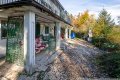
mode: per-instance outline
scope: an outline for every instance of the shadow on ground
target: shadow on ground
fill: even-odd
[[[19,73],[23,71],[23,68],[14,64],[13,64],[6,62],[4,57],[0,59],[0,80],[17,80]]]
[[[6,62],[5,62],[4,58],[1,62],[0,60],[0,76],[1,80],[3,78],[10,80],[79,80],[85,78],[83,79],[93,78],[91,79],[99,78],[103,78],[103,77],[99,72],[97,69],[97,68],[92,61],[96,55],[102,54],[101,53],[101,51],[88,43],[87,43],[83,41],[76,41],[72,40],[74,41],[68,41],[61,44],[63,47],[63,49],[59,51],[54,53],[54,55],[52,52],[48,54],[44,54],[46,53],[36,55],[36,62],[35,73],[31,74],[33,75],[28,75],[24,73],[23,69],[19,67]],[[20,73],[20,77],[19,75]]]
[[[101,53],[101,51],[88,43],[87,43],[84,41],[74,41],[66,42],[64,41],[65,44],[61,44],[64,45],[64,48],[61,54],[56,58],[54,62],[50,64],[45,76],[44,80],[49,80],[47,79],[54,80],[77,80],[88,78],[96,79],[97,78],[103,78],[104,76],[100,74],[100,73],[97,69],[97,68],[94,64],[92,60],[94,60],[94,59],[96,55],[100,55]]]

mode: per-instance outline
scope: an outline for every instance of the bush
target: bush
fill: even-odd
[[[93,38],[93,45],[94,45],[99,48],[105,51],[109,51],[108,52],[119,50],[120,46],[118,44],[111,42],[105,38],[99,37],[97,38]]]
[[[107,42],[106,38],[100,37],[94,37],[92,42],[94,46],[95,45],[97,47],[102,48],[100,47],[104,44],[103,43]]]
[[[84,37],[84,33],[82,33],[76,32],[75,35],[76,33],[76,38],[83,38]]]
[[[110,52],[119,50],[119,45],[114,43],[108,42],[104,43],[103,43],[102,47],[101,45],[102,49],[102,50]]]
[[[114,78],[120,78],[120,51],[117,52],[116,52],[105,54],[103,55],[98,57],[96,61],[97,65],[98,65],[100,70],[101,70],[101,72],[108,74],[109,77]]]
[[[120,44],[120,27],[113,27],[112,31],[110,31],[112,32],[108,34],[107,39],[112,42],[115,43]]]

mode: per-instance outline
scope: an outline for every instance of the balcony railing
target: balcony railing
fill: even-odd
[[[0,0],[0,5],[11,3],[15,2],[16,1],[21,1],[19,0]]]
[[[35,1],[37,3],[47,8],[48,9],[52,12],[59,16],[67,22],[70,23],[70,19],[68,15],[64,9],[60,9],[60,7],[59,7],[60,5],[58,4],[59,6],[55,5],[51,0],[32,0]],[[9,4],[15,2],[23,1],[23,0],[0,0],[0,5]],[[27,0],[26,1],[27,1]],[[29,1],[29,0],[28,0]]]

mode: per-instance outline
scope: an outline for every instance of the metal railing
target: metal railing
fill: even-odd
[[[15,2],[17,1],[21,1],[19,0],[0,0],[0,5],[2,5]]]

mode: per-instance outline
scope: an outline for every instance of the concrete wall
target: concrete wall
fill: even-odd
[[[5,56],[6,52],[6,39],[1,39],[1,20],[0,22],[0,58],[4,56]]]
[[[42,28],[40,30],[40,34],[46,35],[45,32],[45,26],[48,26],[49,28],[49,33],[53,35],[54,36],[55,36],[54,33],[54,26],[56,25],[50,24],[51,25],[43,24],[42,24],[40,28]]]

